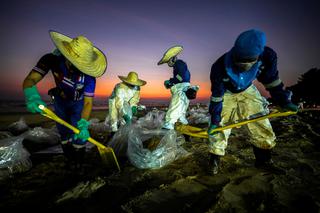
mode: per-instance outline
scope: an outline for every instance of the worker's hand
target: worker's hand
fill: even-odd
[[[31,86],[33,87],[26,88],[24,89],[24,93],[26,102],[27,110],[33,113],[42,113],[42,111],[39,107],[39,105],[42,105],[46,106],[46,105],[42,100],[39,93],[38,92],[36,86]]]
[[[130,124],[131,123],[131,119],[129,115],[125,114],[124,116],[123,114],[123,118],[127,124]]]
[[[296,105],[290,102],[290,103],[287,104],[281,107],[281,110],[286,111],[290,111],[297,112],[299,109],[300,108]]]
[[[207,131],[208,135],[213,135],[217,133],[217,132],[210,133],[219,126],[215,125],[216,124],[211,124],[208,129]]]
[[[170,80],[165,80],[164,83],[165,88],[168,89],[172,86]]]
[[[137,106],[132,106],[131,110],[132,108],[132,113],[133,115],[137,115]]]
[[[79,139],[83,141],[81,142],[86,142],[90,136],[90,134],[88,130],[88,128],[90,124],[90,122],[89,122],[85,119],[81,118],[77,123],[77,127],[80,131],[79,133],[74,135],[74,139],[76,140]]]

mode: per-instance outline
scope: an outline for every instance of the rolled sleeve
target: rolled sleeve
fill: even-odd
[[[41,57],[39,61],[37,62],[36,66],[34,66],[32,70],[36,71],[37,72],[43,76],[44,76],[53,68],[53,64],[55,63],[57,59],[56,56],[50,53]]]
[[[89,97],[94,97],[96,84],[96,79],[94,77],[86,75],[85,77],[84,84],[84,96]]]

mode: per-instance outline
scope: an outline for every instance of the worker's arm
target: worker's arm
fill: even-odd
[[[85,95],[84,100],[84,104],[83,109],[81,114],[81,118],[88,120],[89,120],[92,109],[93,103],[93,97],[86,97]]]

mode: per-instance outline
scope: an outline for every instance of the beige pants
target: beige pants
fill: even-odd
[[[240,93],[236,93],[226,92],[224,96],[222,114],[221,113],[222,119],[220,125],[224,126],[233,123],[238,120],[242,120],[247,119],[251,116],[259,115],[268,113],[267,106],[267,102],[264,97],[261,96],[259,92],[253,84],[252,86]],[[255,146],[262,149],[272,149],[275,145],[275,135],[272,129],[272,127],[268,119],[263,120],[247,124],[242,127],[246,129],[248,133],[250,138],[250,142]],[[229,129],[219,132],[216,134],[209,137],[209,144],[210,152],[217,155],[225,156],[225,150],[227,146],[228,140],[232,129]]]

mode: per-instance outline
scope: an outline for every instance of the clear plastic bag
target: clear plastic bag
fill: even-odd
[[[114,149],[116,155],[120,157],[127,156],[131,163],[138,168],[160,168],[181,157],[189,153],[180,146],[184,143],[184,138],[180,136],[179,138],[174,130],[162,130],[161,128],[165,114],[165,112],[154,109],[145,116],[141,118],[137,121],[130,125],[126,125],[122,127],[117,131],[108,145]]]
[[[137,125],[144,128],[151,129],[157,129],[161,128],[164,121],[164,118],[166,113],[157,109],[153,109],[153,110],[147,113],[146,116],[142,117],[137,121]]]
[[[18,173],[24,172],[30,169],[32,166],[31,160],[29,158],[30,155],[28,151],[23,147],[22,143],[23,137],[19,136],[21,137],[12,137],[1,140],[0,141],[0,181],[12,176],[13,174]]]
[[[36,127],[21,135],[23,137],[24,137],[23,143],[27,150],[31,152],[36,151],[52,146],[56,145],[60,143],[60,136],[56,128],[48,129],[47,129],[40,127]]]
[[[146,169],[147,168],[160,168],[170,163],[175,160],[188,154],[177,142],[177,133],[173,130],[144,130],[141,128],[133,128],[129,131],[128,146],[127,154],[131,163],[138,168]],[[159,143],[155,145],[154,149],[146,148],[143,143],[155,136],[159,136]]]
[[[195,108],[192,108],[189,112],[188,120],[190,125],[199,124],[208,124],[210,120],[210,114],[208,113],[208,109],[204,107],[199,107]]]
[[[27,131],[28,131],[29,128],[25,121],[26,120],[22,117],[19,119],[20,120],[13,123],[8,126],[8,131],[9,131],[14,135],[16,136]]]
[[[107,145],[113,148],[114,152],[115,152],[116,156],[120,157],[124,157],[127,155],[127,151],[128,143],[129,132],[132,127],[131,125],[124,125],[123,127],[122,125],[114,135],[111,140]]]

